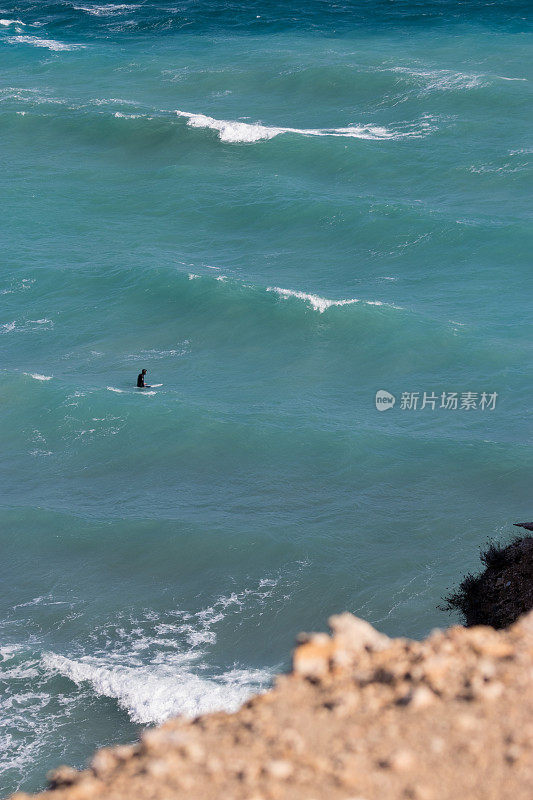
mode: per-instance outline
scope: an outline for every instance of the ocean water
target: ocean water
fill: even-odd
[[[44,787],[46,771],[62,761],[82,767],[96,746],[134,740],[142,728],[176,714],[235,708],[287,666],[296,632],[325,629],[328,614],[350,609],[390,635],[420,637],[451,620],[436,608],[443,593],[477,563],[478,548],[489,537],[510,538],[513,521],[531,517],[531,220],[530,216],[532,68],[529,3],[438,0],[271,1],[177,0],[109,4],[101,0],[0,3],[0,166],[1,229],[0,326],[2,405],[0,612],[0,794]],[[376,410],[378,389],[395,395],[395,407]],[[156,387],[139,391],[133,385],[142,366]]]

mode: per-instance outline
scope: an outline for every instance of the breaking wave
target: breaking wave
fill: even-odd
[[[268,140],[282,134],[294,134],[306,136],[352,138],[372,140],[390,140],[406,138],[417,138],[427,135],[431,129],[430,121],[424,120],[417,127],[413,126],[404,130],[394,130],[381,126],[368,124],[334,128],[301,128],[269,126],[258,123],[249,123],[233,120],[221,120],[205,115],[176,110],[176,115],[187,120],[187,125],[196,128],[205,128],[217,131],[220,140],[229,143],[251,143],[263,140]]]
[[[360,303],[371,306],[388,306],[401,311],[401,307],[396,305],[377,300],[362,300],[358,298],[335,300],[328,299],[314,294],[286,289],[279,287],[267,287],[267,291],[276,293],[283,298],[294,298],[304,300],[310,305],[313,310],[323,313],[331,307],[337,307]]]
[[[312,308],[320,313],[324,313],[329,308],[333,306],[343,306],[357,303],[361,300],[355,299],[331,300],[320,296],[300,291],[296,291],[285,289],[278,287],[267,287],[267,291],[274,292],[285,299],[291,297],[306,301]]]
[[[28,44],[35,47],[46,48],[52,51],[67,51],[81,49],[85,48],[85,45],[77,44],[68,44],[57,40],[40,38],[35,36],[25,35],[19,35],[17,36],[11,36],[7,37],[7,41],[12,44]]]
[[[39,381],[47,381],[51,380],[53,376],[47,376],[42,374],[34,373],[24,373],[25,375]]]
[[[89,685],[96,694],[114,699],[128,714],[132,721],[140,724],[161,723],[172,716],[181,715],[190,717],[219,710],[234,711],[252,695],[265,690],[271,678],[271,671],[266,669],[243,668],[236,665],[207,674],[200,674],[207,669],[203,661],[207,648],[217,641],[216,626],[228,616],[255,609],[260,612],[265,602],[272,600],[280,578],[264,578],[253,587],[219,597],[209,606],[194,613],[182,611],[169,612],[162,617],[150,611],[141,619],[120,620],[118,627],[112,622],[95,633],[95,638],[106,643],[105,649],[97,648],[93,655],[68,656],[47,652],[42,658],[45,669],[68,678],[78,686]]]
[[[110,660],[87,657],[75,660],[51,653],[44,656],[44,662],[47,667],[68,678],[78,685],[88,683],[97,694],[115,699],[120,707],[127,711],[132,721],[140,724],[161,723],[172,716],[181,715],[191,717],[219,710],[235,711],[252,694],[261,691],[270,677],[266,670],[247,670],[233,669],[222,673],[212,678],[201,677],[178,663],[137,666],[119,665]]]
[[[82,11],[93,16],[111,16],[124,13],[127,11],[133,11],[138,10],[139,6],[128,4],[110,4],[106,5],[91,6],[79,5],[71,5],[76,10]]]

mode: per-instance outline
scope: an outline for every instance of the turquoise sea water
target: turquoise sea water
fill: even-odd
[[[514,520],[530,517],[531,224],[527,202],[531,184],[531,53],[527,2],[222,2],[41,2],[2,3],[0,14],[0,126],[2,411],[0,609],[0,793],[43,787],[46,770],[63,761],[81,767],[96,746],[135,739],[142,727],[175,714],[236,707],[287,664],[296,632],[324,628],[328,614],[349,609],[390,634],[420,637],[449,619],[435,608],[445,590],[476,564],[478,547],[489,536],[510,537]],[[375,409],[376,390],[394,393],[397,404],[383,413]],[[137,391],[134,382],[143,365],[157,389]],[[442,393],[458,392],[459,408],[440,409]],[[419,392],[418,409],[401,408],[403,392]],[[465,392],[477,393],[477,408],[460,408]],[[482,393],[497,394],[495,408],[480,409]]]

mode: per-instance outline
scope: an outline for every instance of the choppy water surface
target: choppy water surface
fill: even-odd
[[[530,517],[530,337],[529,320],[531,229],[526,196],[531,185],[531,51],[526,2],[148,2],[74,2],[4,2],[0,11],[0,122],[2,422],[2,586],[0,615],[1,793],[42,788],[46,770],[61,761],[81,766],[96,746],[134,739],[142,727],[176,714],[235,707],[287,665],[294,636],[301,629],[322,629],[329,614],[349,608],[390,634],[421,636],[448,619],[434,608],[445,589],[476,563],[477,547],[489,536],[509,536],[514,519]],[[379,413],[373,400],[378,389],[395,395],[395,407]],[[144,365],[154,389],[137,392],[133,382]]]

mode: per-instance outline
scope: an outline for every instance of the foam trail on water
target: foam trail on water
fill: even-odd
[[[405,75],[424,84],[422,90],[423,93],[438,91],[467,90],[480,87],[489,84],[490,80],[489,76],[477,74],[457,72],[449,69],[421,69],[398,66],[391,69],[392,72]]]
[[[198,128],[207,128],[217,131],[221,141],[232,143],[249,143],[271,139],[281,134],[292,133],[306,136],[325,137],[329,136],[345,138],[353,138],[375,140],[385,140],[409,137],[417,137],[427,134],[429,127],[429,122],[422,123],[421,128],[411,131],[393,131],[387,128],[370,124],[337,128],[303,129],[288,127],[267,126],[260,124],[247,123],[233,120],[221,120],[205,115],[176,110],[176,116],[187,119],[188,126]]]
[[[82,11],[93,16],[109,16],[122,13],[129,10],[133,11],[138,10],[139,6],[127,4],[111,4],[107,5],[92,6],[74,5],[71,6],[76,10]]]

